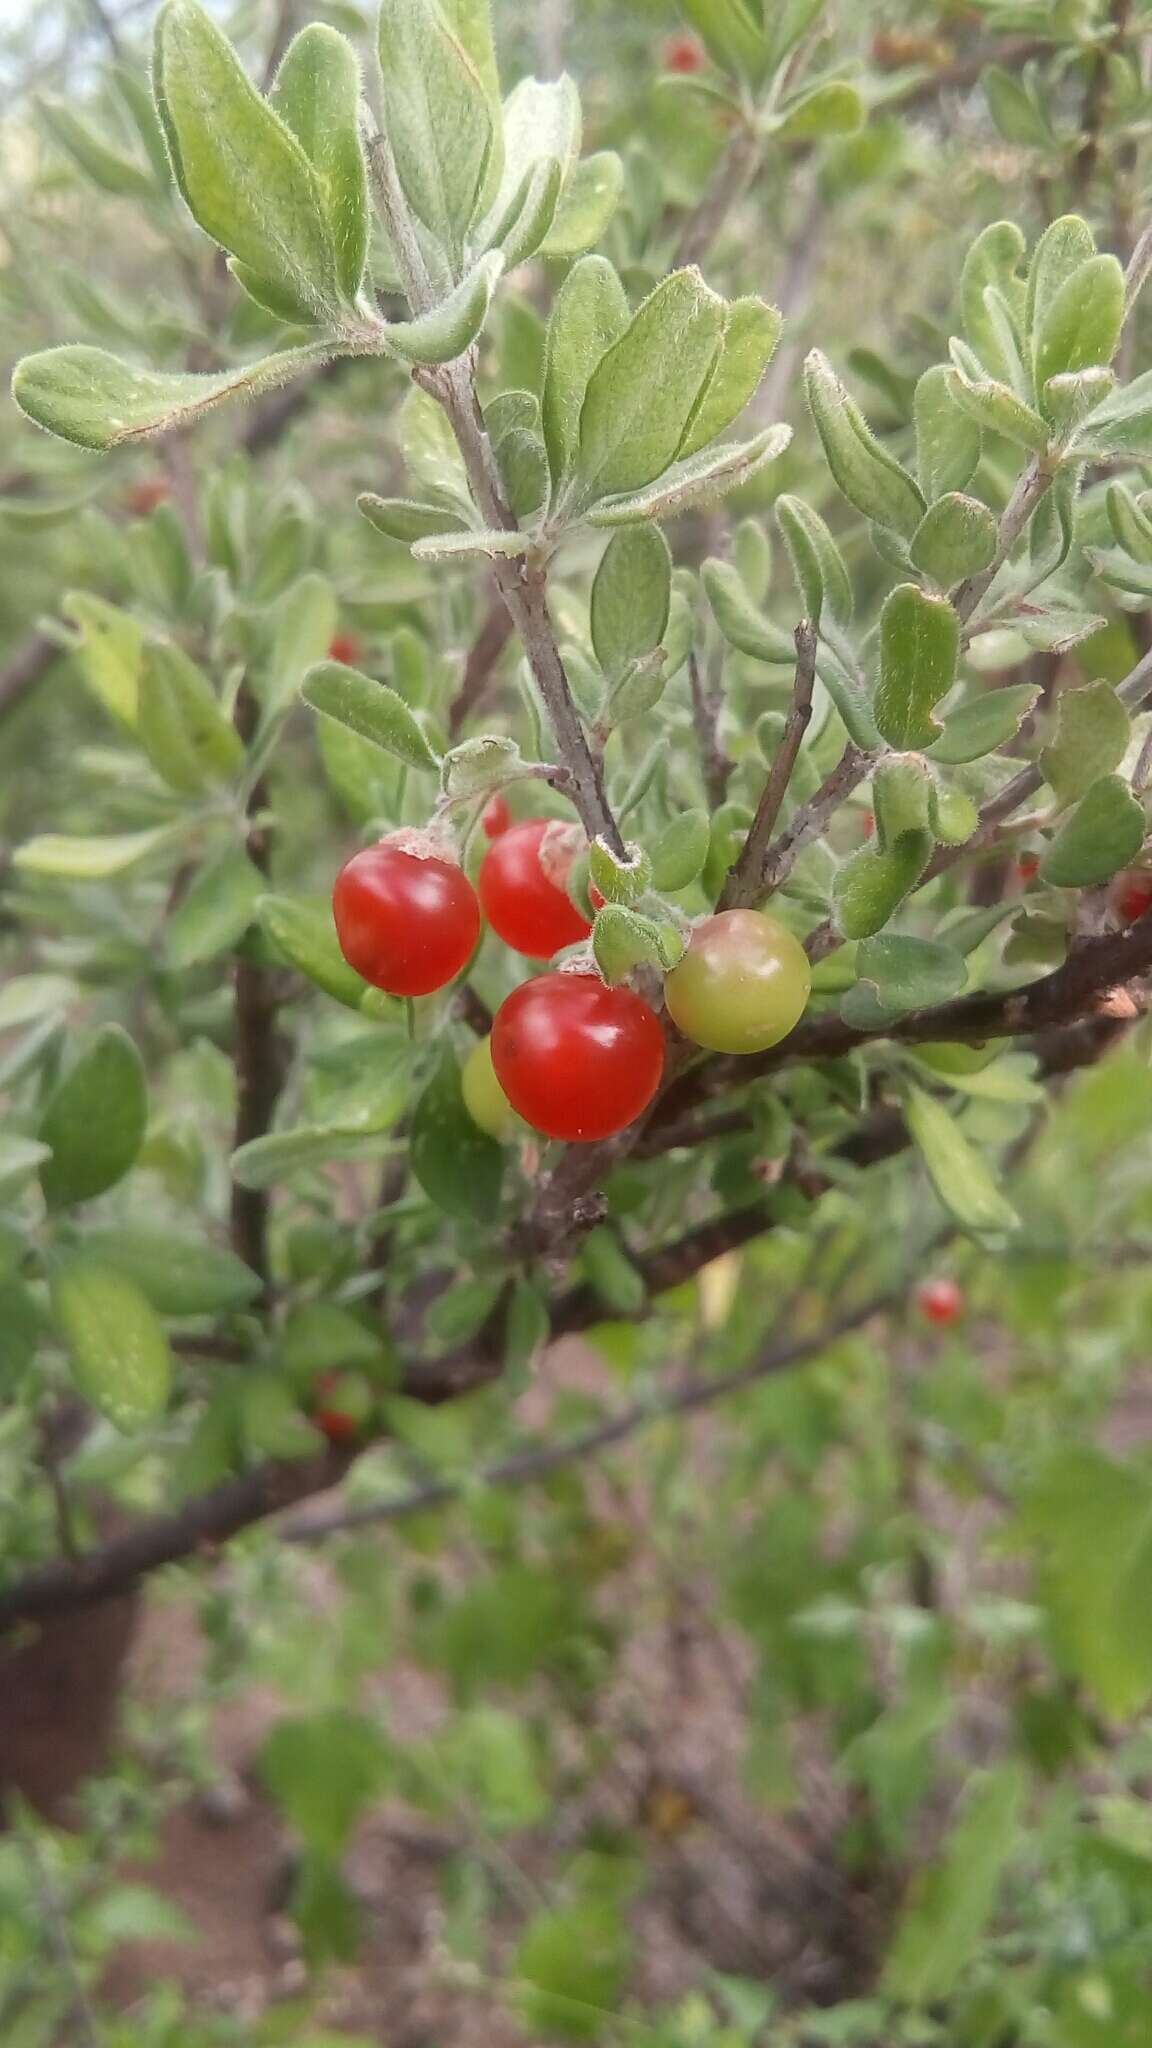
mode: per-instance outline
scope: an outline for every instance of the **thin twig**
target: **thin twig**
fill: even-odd
[[[791,703],[782,738],[764,786],[754,819],[739,857],[729,873],[717,904],[720,910],[756,904],[765,893],[765,877],[771,866],[770,843],[812,713],[812,702],[816,673],[817,633],[811,621],[805,618],[795,628],[796,665]]]
[[[724,749],[719,736],[719,726],[723,705],[723,694],[717,689],[710,688],[705,680],[694,648],[688,658],[688,671],[694,728],[705,790],[711,809],[716,810],[724,802],[733,765]]]
[[[547,604],[545,567],[530,555],[521,559],[497,559],[492,573],[522,642],[563,762],[572,776],[572,799],[590,840],[600,836],[616,855],[624,857],[625,845],[605,796],[602,779],[575,706]],[[452,426],[463,457],[473,495],[487,524],[498,531],[518,531],[518,522],[506,499],[476,395],[473,364],[466,358],[456,363],[414,373],[418,382],[441,402]]]
[[[963,581],[951,594],[953,607],[964,624],[970,621],[979,604],[1052,483],[1054,473],[1042,466],[1038,457],[1032,456],[1018,478],[999,523],[996,551],[992,562],[987,569]]]
[[[284,1055],[277,1029],[278,1002],[276,972],[241,953],[236,956],[234,971],[234,1058],[237,1092],[234,1144],[235,1150],[265,1135],[270,1129],[284,1079]],[[249,1188],[234,1179],[231,1192],[231,1244],[236,1254],[262,1280],[262,1298],[267,1302],[270,1280],[268,1241],[269,1196],[267,1190]],[[259,704],[248,684],[242,684],[236,703],[236,726],[246,744],[253,738],[259,718]],[[253,821],[246,836],[246,851],[253,865],[265,876],[269,870],[269,850],[265,826]],[[262,777],[256,780],[246,808],[252,820],[267,809],[269,795]]]
[[[849,742],[839,760],[814,795],[800,807],[768,852],[762,865],[760,895],[766,897],[782,886],[789,876],[801,852],[821,835],[834,813],[871,770],[877,757]]]
[[[774,1345],[749,1364],[722,1375],[691,1374],[645,1401],[638,1401],[600,1423],[553,1444],[514,1453],[483,1468],[466,1482],[469,1494],[476,1485],[515,1487],[535,1482],[615,1446],[653,1424],[707,1407],[751,1386],[765,1378],[809,1362],[836,1341],[895,1303],[901,1296],[895,1291],[875,1296],[833,1318],[817,1335]],[[436,1479],[396,1499],[339,1508],[287,1522],[277,1533],[289,1543],[312,1543],[336,1533],[392,1521],[450,1503],[466,1491],[464,1482]]]
[[[466,657],[460,685],[450,706],[448,722],[450,740],[457,740],[469,718],[475,713],[486,694],[500,659],[515,629],[511,613],[499,593],[486,613]]]
[[[672,267],[677,268],[698,263],[709,250],[733,206],[743,194],[758,168],[762,145],[756,130],[746,123],[736,131],[727,144],[711,183],[697,206],[689,215],[683,226],[677,242]]]

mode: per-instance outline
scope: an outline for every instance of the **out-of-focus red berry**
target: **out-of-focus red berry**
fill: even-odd
[[[483,832],[488,839],[496,839],[508,830],[512,822],[510,809],[507,800],[503,794],[497,793],[489,801],[482,812],[481,823]]]
[[[870,810],[864,813],[862,830],[864,839],[870,839],[875,833],[875,814]]]
[[[916,1291],[916,1304],[921,1314],[929,1322],[939,1326],[948,1326],[958,1321],[964,1313],[964,1297],[960,1286],[952,1279],[940,1277],[924,1281]]]
[[[1017,873],[1022,882],[1028,883],[1035,879],[1039,873],[1041,864],[1040,855],[1033,853],[1024,853],[1019,856],[1016,863]]]
[[[146,517],[171,497],[171,487],[167,479],[161,476],[139,479],[129,490],[127,500],[128,510],[133,516]]]
[[[361,640],[357,635],[347,632],[338,632],[333,636],[328,649],[329,660],[343,664],[357,666],[363,658],[363,648]]]
[[[1143,916],[1152,906],[1152,870],[1130,869],[1123,872],[1114,879],[1110,891],[1111,907],[1124,924],[1131,924]]]
[[[664,43],[662,55],[663,68],[667,71],[685,75],[697,73],[705,66],[706,54],[703,46],[695,36],[685,32],[670,36]]]
[[[333,1445],[344,1445],[355,1441],[362,1430],[363,1418],[337,1406],[344,1377],[338,1370],[322,1374],[316,1381],[316,1391],[321,1400],[310,1411],[310,1419],[314,1427]]]

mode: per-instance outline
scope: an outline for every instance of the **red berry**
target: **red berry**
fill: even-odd
[[[1132,869],[1123,872],[1113,881],[1110,893],[1112,907],[1123,923],[1130,924],[1142,917],[1152,906],[1152,870]]]
[[[954,1280],[942,1277],[924,1281],[917,1290],[916,1301],[919,1311],[927,1321],[940,1326],[950,1325],[958,1321],[963,1315],[965,1306],[962,1290]]]
[[[694,74],[702,69],[706,60],[704,48],[697,38],[686,32],[670,36],[665,42],[662,53],[663,69],[680,74]]]
[[[1040,855],[1033,853],[1025,853],[1018,857],[1016,865],[1018,875],[1021,881],[1028,883],[1035,879],[1039,873],[1041,864]]]
[[[354,666],[358,665],[363,657],[363,646],[359,637],[353,633],[337,632],[329,643],[328,656],[334,662]]]
[[[535,959],[549,959],[560,949],[588,937],[591,927],[566,893],[565,882],[579,847],[579,833],[555,820],[537,818],[513,826],[494,841],[483,859],[477,884],[486,917],[496,933],[511,948]]]
[[[167,479],[158,476],[139,480],[129,490],[127,502],[130,513],[140,517],[146,516],[171,497],[171,487]]]
[[[337,1405],[344,1377],[338,1370],[321,1374],[315,1383],[317,1393],[329,1398],[309,1410],[309,1418],[315,1428],[333,1445],[341,1445],[356,1441],[361,1432],[363,1418]]]
[[[491,1040],[493,1065],[500,1084],[513,1108],[543,1135],[573,1142],[593,1142],[610,1136],[633,1123],[653,1098],[664,1070],[664,1038],[659,1019],[649,1006],[626,987],[607,987],[596,975],[553,972],[524,983],[507,998],[496,1016]]]
[[[507,832],[512,822],[510,809],[507,800],[503,794],[498,793],[489,800],[482,814],[481,823],[484,834],[490,840],[495,839]]]
[[[416,855],[386,840],[355,855],[340,871],[333,892],[333,911],[340,947],[346,959],[368,982],[395,996],[414,997],[429,994],[455,978],[471,958],[481,930],[480,906],[471,883],[458,865],[442,858]]]
[[[869,810],[864,813],[862,830],[864,839],[870,839],[875,833],[875,816],[873,811]]]

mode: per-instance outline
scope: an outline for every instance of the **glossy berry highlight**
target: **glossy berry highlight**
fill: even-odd
[[[592,928],[566,893],[565,881],[579,850],[579,834],[555,820],[539,818],[513,825],[494,840],[481,865],[477,885],[484,913],[493,930],[509,947],[531,958],[547,960],[562,948],[585,940]]]
[[[665,980],[665,1000],[671,1018],[686,1036],[707,1049],[730,1054],[751,1054],[769,1049],[789,1034],[804,1012],[811,990],[811,968],[801,945],[791,932],[771,916],[752,910],[739,909],[715,914],[694,929],[686,954]]]
[[[385,840],[354,855],[338,875],[333,892],[333,911],[340,948],[349,964],[371,984],[398,998],[428,995],[454,979],[469,962],[482,930],[480,906],[470,881],[457,864],[435,856],[422,857]]]
[[[570,1142],[595,1142],[626,1128],[644,1112],[659,1086],[664,1067],[664,1035],[657,1015],[640,997],[624,987],[608,988],[598,976],[555,972],[527,981],[509,996],[497,1014],[491,1038],[492,1059],[496,1077],[513,1108],[541,1134]]]

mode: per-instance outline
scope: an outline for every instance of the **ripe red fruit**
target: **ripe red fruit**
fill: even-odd
[[[596,975],[555,972],[525,982],[508,997],[496,1016],[491,1041],[494,1071],[512,1107],[542,1134],[571,1142],[590,1142],[606,1138],[627,1127],[644,1111],[659,1086],[664,1064],[664,1037],[657,1014],[628,988],[606,986]]]
[[[870,839],[875,833],[875,816],[873,811],[869,810],[864,813],[862,830],[864,839]]]
[[[510,809],[506,798],[502,794],[498,793],[489,800],[481,816],[482,831],[489,840],[498,838],[508,830],[512,822]]]
[[[592,928],[566,894],[565,881],[579,847],[579,831],[554,820],[539,818],[517,824],[496,838],[483,859],[477,884],[485,915],[497,935],[511,948],[535,959],[550,959],[561,948],[585,939]]]
[[[1152,870],[1132,869],[1123,872],[1114,880],[1110,891],[1112,907],[1123,923],[1130,924],[1142,917],[1152,906]]]
[[[369,982],[395,996],[414,997],[429,994],[455,978],[469,961],[481,931],[480,907],[473,886],[458,865],[441,857],[418,855],[386,840],[353,856],[338,875],[333,892],[333,911],[340,948],[351,966]]]
[[[350,1402],[348,1410],[339,1405],[342,1386],[346,1377],[338,1371],[331,1371],[320,1375],[315,1384],[317,1394],[323,1398],[309,1410],[309,1420],[332,1445],[344,1445],[355,1441],[360,1436],[364,1415],[351,1412],[353,1406],[360,1407],[360,1402]]]
[[[956,1322],[963,1316],[965,1305],[962,1290],[954,1280],[942,1277],[924,1281],[917,1290],[916,1303],[919,1311],[927,1321],[939,1326],[947,1326]]]
[[[166,478],[158,476],[139,480],[131,486],[127,498],[128,510],[133,516],[143,517],[148,515],[171,497],[171,486]]]
[[[1041,864],[1040,855],[1033,853],[1026,853],[1019,856],[1016,863],[1017,871],[1020,880],[1027,883],[1035,879],[1039,873]]]
[[[662,53],[663,69],[680,74],[694,74],[702,69],[706,60],[706,54],[702,45],[697,38],[686,32],[670,36],[665,42]]]
[[[363,657],[363,643],[357,635],[347,632],[338,632],[333,636],[328,649],[328,656],[332,661],[353,666],[358,665]]]

